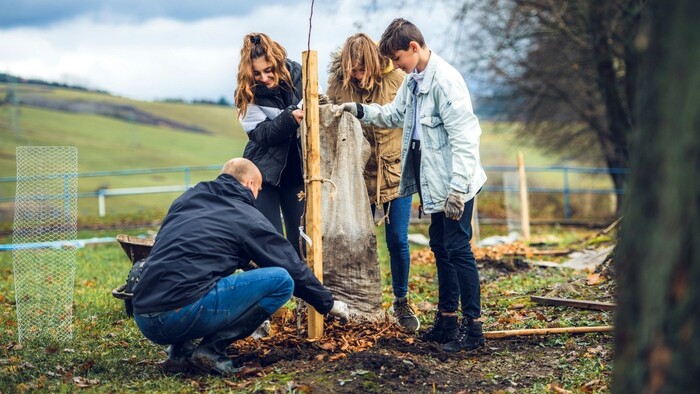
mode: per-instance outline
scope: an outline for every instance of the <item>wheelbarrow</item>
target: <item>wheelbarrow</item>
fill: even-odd
[[[149,254],[154,244],[154,240],[150,239],[141,238],[124,234],[118,234],[117,240],[131,262],[132,266],[138,262],[143,262]],[[132,317],[133,313],[132,294],[126,292],[126,284],[124,284],[112,290],[112,294],[115,298],[123,300],[125,305],[125,311],[128,317]]]

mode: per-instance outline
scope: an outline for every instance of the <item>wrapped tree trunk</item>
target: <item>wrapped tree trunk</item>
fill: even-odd
[[[370,204],[363,176],[364,167],[370,155],[370,145],[365,139],[359,121],[347,113],[337,118],[330,110],[330,105],[324,105],[320,110],[321,177],[332,181],[323,183],[322,194],[323,274],[324,285],[331,289],[337,298],[346,302],[350,306],[351,319],[357,321],[379,321],[386,317],[381,305],[381,278],[376,248],[377,244],[373,220],[371,216]]]
[[[700,228],[700,110],[700,27],[697,23],[700,12],[700,3],[696,0],[681,0],[670,2],[654,0],[647,3],[649,19],[636,42],[644,57],[638,85],[637,118],[635,123],[638,127],[630,146],[631,160],[621,237],[615,254],[619,294],[616,322],[616,348],[613,391],[620,393],[700,393],[700,358],[697,353],[700,348]]]

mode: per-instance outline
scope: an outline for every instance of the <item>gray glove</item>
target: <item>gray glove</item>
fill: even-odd
[[[357,104],[353,102],[348,102],[341,104],[337,105],[333,105],[331,106],[331,110],[335,115],[335,116],[339,117],[341,116],[343,112],[348,112],[355,116],[356,118],[358,115],[357,108]]]
[[[340,318],[341,322],[344,323],[348,321],[349,315],[349,309],[346,303],[342,301],[335,300],[332,308],[328,315]]]
[[[446,201],[444,210],[445,216],[449,219],[455,220],[459,220],[462,216],[464,212],[465,204],[465,200],[466,194],[452,189],[449,193]]]

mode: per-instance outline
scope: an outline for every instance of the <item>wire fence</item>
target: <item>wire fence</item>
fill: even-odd
[[[579,176],[605,177],[607,182],[611,174],[626,174],[628,169],[614,168],[555,166],[541,167],[529,166],[525,169],[529,181],[533,179],[538,182],[529,182],[528,191],[531,195],[544,194],[551,194],[560,195],[563,199],[563,221],[570,221],[572,217],[572,197],[578,195],[609,195],[613,197],[625,194],[622,188],[582,185]],[[192,186],[196,173],[216,171],[220,170],[221,165],[207,165],[205,166],[189,166],[108,171],[98,171],[79,173],[78,178],[101,178],[126,177],[143,175],[182,174],[182,180],[175,185],[116,188],[103,187],[92,191],[77,193],[78,198],[93,198],[98,200],[97,213],[101,216],[106,214],[107,198],[112,196],[139,195],[180,192]],[[484,166],[489,176],[489,180],[482,190],[486,192],[517,192],[513,185],[507,185],[504,179],[510,174],[517,174],[518,166]],[[15,201],[15,196],[9,195],[0,195],[0,203]],[[0,183],[15,183],[18,179],[14,177],[0,178]],[[536,177],[539,173],[551,178],[546,182],[537,181]],[[593,183],[612,183],[598,181]]]

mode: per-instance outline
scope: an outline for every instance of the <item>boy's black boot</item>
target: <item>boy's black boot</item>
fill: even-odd
[[[423,338],[424,341],[428,341],[440,343],[446,343],[455,339],[459,332],[456,315],[444,315],[438,310],[434,323],[432,327],[424,333]]]
[[[482,322],[465,317],[462,320],[458,335],[455,340],[445,343],[442,347],[443,350],[447,352],[458,352],[462,350],[469,351],[484,346],[485,343],[483,333]]]

